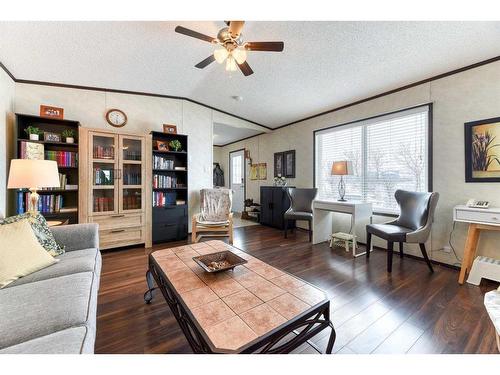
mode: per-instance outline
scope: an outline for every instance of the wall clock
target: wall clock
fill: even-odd
[[[105,116],[107,121],[111,126],[116,127],[123,127],[127,122],[127,118],[126,114],[122,111],[118,109],[111,109],[107,111],[106,116]]]

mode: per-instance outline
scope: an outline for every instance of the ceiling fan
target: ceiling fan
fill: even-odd
[[[241,36],[241,32],[244,25],[244,21],[225,21],[227,25],[219,31],[216,38],[211,37],[206,35],[181,26],[175,27],[175,32],[209,42],[220,47],[215,50],[213,54],[195,65],[196,68],[202,69],[215,61],[221,64],[226,61],[226,71],[235,71],[239,68],[246,77],[254,73],[246,60],[248,51],[282,52],[284,48],[284,42],[243,42]]]

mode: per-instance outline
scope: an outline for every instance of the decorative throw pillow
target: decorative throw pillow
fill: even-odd
[[[22,220],[10,224],[0,225],[0,238],[2,239],[0,243],[0,289],[19,278],[30,274],[58,262],[58,260],[53,258],[41,245],[37,239],[28,220]]]
[[[64,253],[64,248],[57,244],[53,235],[44,217],[40,213],[34,214],[30,212],[6,218],[0,223],[0,225],[11,224],[23,220],[27,220],[31,226],[32,229],[38,241],[49,254],[55,257]]]

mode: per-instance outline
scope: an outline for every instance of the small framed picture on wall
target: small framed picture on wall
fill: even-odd
[[[284,155],[283,159],[283,168],[284,174],[283,172],[284,177],[289,178],[295,178],[295,150],[288,150],[290,151],[286,151],[282,154]]]
[[[277,152],[279,153],[274,153],[274,177],[277,177],[285,175],[284,174],[283,170],[284,162],[284,153],[282,152]]]

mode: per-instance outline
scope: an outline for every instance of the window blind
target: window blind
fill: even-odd
[[[344,176],[346,183],[346,199],[371,202],[377,212],[394,213],[399,212],[393,193],[398,189],[417,191],[428,191],[428,140],[429,118],[428,105],[412,109],[319,131],[315,132],[315,185],[318,189],[318,198],[325,200],[338,200],[338,184],[341,176],[331,176],[331,168],[333,161],[348,160],[352,162],[352,175]]]

